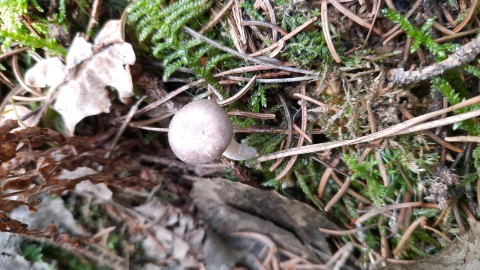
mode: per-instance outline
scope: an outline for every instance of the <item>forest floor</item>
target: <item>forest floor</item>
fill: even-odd
[[[480,258],[477,253],[480,212],[480,123],[480,67],[476,57],[480,54],[479,0],[412,1],[402,0],[321,0],[317,1],[261,0],[178,0],[106,0],[12,1],[0,0],[0,84],[1,90],[0,155],[0,269],[431,269],[441,264],[442,269],[478,269]],[[235,140],[254,147],[259,155],[247,161],[235,161],[222,157],[206,164],[187,164],[176,157],[170,147],[167,133],[171,118],[189,101],[208,98],[216,101],[226,111],[232,123]]]

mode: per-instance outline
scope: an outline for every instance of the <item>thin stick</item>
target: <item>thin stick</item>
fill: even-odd
[[[281,44],[283,43],[297,34],[305,28],[314,22],[318,20],[318,19],[319,18],[315,17],[308,20],[300,26],[288,34],[286,35],[276,42],[268,47],[254,53],[250,54],[251,57],[258,56],[270,51],[276,48]]]
[[[244,111],[230,111],[226,113],[229,115],[230,115],[246,117],[263,120],[272,120],[276,119],[276,115],[275,114],[263,113],[256,113]]]
[[[442,146],[451,150],[455,152],[460,153],[464,152],[464,150],[450,143],[445,139],[445,141],[443,140],[432,132],[428,130],[426,130],[422,132],[431,138]],[[402,114],[408,119],[412,119],[413,117],[407,109],[403,107],[400,107],[399,109]]]
[[[433,208],[438,208],[438,204],[431,203],[415,202],[410,202],[406,203],[401,203],[393,205],[389,205],[380,209],[370,211],[362,216],[354,223],[359,224],[360,224],[370,218],[383,213],[389,211],[397,209],[414,207]]]
[[[334,7],[342,13],[353,21],[365,28],[370,29],[372,26],[361,18],[356,15],[339,3],[338,1],[334,0],[328,0]],[[383,34],[381,30],[375,27],[373,27],[373,31],[378,35],[382,35]]]
[[[419,70],[413,71],[406,71],[402,68],[390,69],[388,79],[393,82],[399,84],[406,84],[418,82],[425,80],[434,76],[440,75],[449,70],[457,67],[467,63],[473,61],[480,52],[480,38],[476,38],[457,49],[455,52],[446,59],[440,62]]]
[[[265,7],[268,13],[270,20],[273,25],[275,25],[277,24],[276,17],[274,9],[271,4],[269,0],[263,0],[264,7]],[[272,39],[275,43],[277,41],[278,35],[276,31],[272,31]]]
[[[112,142],[107,152],[105,153],[104,158],[109,158],[113,150],[116,146],[120,138],[124,132],[131,120],[137,110],[139,106],[143,101],[143,100],[147,97],[143,96],[131,107],[129,112],[126,118],[117,132],[115,137]]]
[[[100,3],[100,0],[94,0],[93,4],[92,5],[92,9],[90,17],[86,31],[85,40],[89,40],[90,35],[94,26],[94,25],[98,24],[97,20],[98,14],[98,7]]]
[[[285,167],[274,179],[279,180],[286,176],[288,173],[293,167],[293,166],[298,158],[298,155],[296,155],[291,158]],[[307,126],[307,109],[305,103],[305,101],[301,101],[301,114],[302,118],[301,125],[301,130],[305,132],[306,132]],[[297,143],[297,147],[299,147],[303,145],[305,139],[306,138],[302,136],[298,139]],[[302,84],[300,88],[303,95],[304,94],[305,96],[306,90],[306,84]]]
[[[446,42],[452,40],[463,37],[469,35],[474,34],[480,32],[480,28],[475,29],[469,30],[462,32],[460,32],[454,35],[447,36],[435,39],[435,42],[440,43]]]
[[[371,204],[373,203],[361,195],[351,189],[348,189],[347,192],[349,194],[353,197],[359,201],[364,203],[367,204]],[[343,184],[335,172],[332,172],[332,177],[336,183],[340,186],[343,186]]]
[[[153,109],[162,104],[181,93],[195,86],[205,82],[204,78],[196,81],[183,86],[169,93],[164,97],[156,101],[155,101],[141,109],[136,112],[135,115],[138,115],[143,114]]]
[[[0,60],[4,60],[3,59],[11,56],[20,53],[30,50],[30,47],[23,47],[19,48],[16,48],[10,51],[4,53],[0,55]]]
[[[439,236],[443,239],[448,243],[451,243],[452,241],[452,240],[438,230],[429,226],[425,224],[423,224],[421,225],[423,229],[429,230],[433,232]]]
[[[289,149],[291,146],[293,130],[292,116],[284,98],[282,95],[278,95],[279,98],[281,103],[284,110],[284,114],[287,122],[287,131],[288,131],[285,145],[285,149]],[[272,172],[279,166],[284,159],[285,158],[280,158],[268,169]]]
[[[319,184],[317,190],[317,195],[320,199],[323,197],[326,185],[333,171],[333,168],[329,167],[327,167],[322,175],[321,180],[320,178]],[[337,166],[339,162],[339,158],[335,158],[331,163],[330,165],[333,167]]]
[[[256,80],[256,75],[249,80],[249,81],[240,91],[233,96],[227,99],[217,102],[220,106],[225,106],[230,104],[241,98],[251,87],[255,82]]]
[[[474,14],[477,9],[477,6],[479,2],[479,0],[472,0],[471,7],[470,5],[470,9],[467,14],[467,15],[463,21],[453,29],[454,32],[458,32],[462,30],[470,21],[472,18]]]
[[[208,24],[203,27],[199,32],[201,34],[203,34],[208,31],[216,25],[225,14],[231,7],[233,3],[233,0],[230,0],[220,11],[219,13],[215,15],[215,16],[212,20],[208,22]]]
[[[382,3],[382,0],[378,0],[377,6],[376,7],[374,16],[366,38],[365,37],[364,45],[365,47],[367,43],[372,31],[378,15],[379,13],[380,8]]]
[[[305,131],[301,130],[302,129],[295,124],[293,124],[293,126],[294,130],[298,132],[299,135],[300,133],[300,136],[304,137],[307,141],[311,143],[313,142],[311,138],[307,135]]]
[[[332,108],[330,108],[330,106],[324,103],[312,98],[305,95],[303,95],[300,93],[294,93],[293,96],[294,97],[300,98],[306,100],[315,104],[322,108],[322,112],[324,110],[325,112],[329,110],[332,110]],[[335,110],[333,111],[337,111],[339,110]]]
[[[448,117],[425,123],[416,125],[412,127],[407,128],[395,134],[392,134],[392,136],[399,135],[421,131],[438,127],[452,124],[457,123],[462,121],[480,116],[480,110],[476,110],[478,111],[473,111]]]
[[[315,72],[308,70],[296,68],[293,68],[281,65],[276,65],[254,57],[244,54],[222,45],[217,42],[202,35],[192,29],[185,26],[181,28],[189,34],[197,38],[201,39],[205,42],[219,49],[229,53],[240,58],[244,59],[257,64],[269,66],[269,67],[287,71],[312,75],[316,74]]]
[[[244,20],[242,23],[243,26],[259,26],[268,27],[273,29],[279,32],[283,35],[288,35],[288,32],[283,29],[279,26],[278,25],[266,22],[258,21],[254,21]]]
[[[377,132],[372,134],[354,139],[343,141],[330,142],[310,145],[285,150],[261,156],[257,159],[260,162],[283,157],[301,154],[313,153],[330,149],[374,140],[391,136],[400,132],[417,124],[440,115],[451,112],[458,109],[480,103],[480,96],[477,96],[444,109],[413,118],[404,122]],[[470,117],[475,117],[473,113],[469,113]],[[445,122],[442,124],[448,125],[449,123]],[[419,131],[418,129],[413,131]],[[431,126],[427,128],[432,128]]]
[[[445,141],[450,142],[469,142],[480,143],[480,137],[478,136],[456,136],[452,137],[445,137]]]
[[[302,76],[300,77],[281,78],[273,79],[257,79],[255,80],[259,83],[272,84],[287,83],[305,81],[310,81],[318,79],[318,77],[310,76]],[[252,79],[250,78],[231,76],[226,77],[231,80],[238,81],[248,81]]]
[[[14,54],[12,57],[12,69],[15,77],[19,83],[22,87],[24,89],[34,95],[38,97],[43,97],[44,95],[40,92],[33,88],[30,88],[26,83],[21,73],[18,63],[18,54]]]
[[[318,229],[320,232],[332,235],[339,236],[349,235],[356,234],[359,232],[368,230],[369,229],[373,228],[377,225],[374,224],[372,224],[366,226],[352,229],[346,230],[335,230],[324,228],[319,227]]]

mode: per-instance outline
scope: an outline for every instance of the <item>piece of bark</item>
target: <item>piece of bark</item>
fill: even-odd
[[[325,263],[330,258],[332,253],[327,242],[327,235],[319,231],[318,227],[336,229],[335,225],[328,220],[321,212],[303,203],[286,198],[273,191],[266,191],[220,178],[199,180],[195,183],[191,195],[202,219],[209,224],[210,229],[231,244],[234,248],[246,251],[244,260],[252,260],[251,254],[263,248],[252,241],[254,235],[262,235],[268,237],[278,248],[286,250],[315,264]],[[265,258],[257,258],[261,261]]]
[[[387,266],[381,269],[388,270],[430,270],[434,269],[451,270],[475,270],[480,269],[480,222],[469,220],[470,226],[471,226],[470,231],[456,239],[444,249],[437,254],[430,257],[411,264],[403,265],[398,265],[391,263],[387,264]]]

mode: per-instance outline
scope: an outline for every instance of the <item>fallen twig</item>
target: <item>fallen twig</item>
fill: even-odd
[[[372,134],[350,140],[329,142],[304,146],[277,152],[258,157],[258,162],[262,162],[283,157],[301,154],[312,153],[318,152],[343,146],[351,145],[370,141],[382,138],[434,128],[435,127],[447,125],[452,123],[452,119],[451,117],[439,120],[433,121],[429,123],[419,125],[419,124],[437,116],[479,103],[480,103],[480,95],[467,100],[447,108],[416,117],[399,124],[390,127]],[[455,121],[461,121],[478,116],[479,112],[474,111],[467,113],[455,115]]]
[[[474,60],[479,53],[480,55],[480,38],[475,38],[470,42],[460,47],[451,55],[445,60],[419,70],[413,71],[406,71],[402,68],[393,69],[389,71],[388,79],[393,82],[399,84],[408,84],[422,81],[435,76],[442,74],[444,72],[462,65]]]

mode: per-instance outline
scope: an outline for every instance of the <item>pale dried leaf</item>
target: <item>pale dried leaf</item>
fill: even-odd
[[[65,122],[66,129],[70,135],[73,135],[76,124],[81,121],[85,117],[109,112],[111,104],[106,87],[111,86],[115,87],[118,91],[120,100],[125,103],[133,94],[133,86],[131,78],[129,65],[133,64],[135,60],[135,56],[131,45],[127,43],[116,43],[105,48],[93,56],[82,65],[75,78],[60,86],[58,90],[58,95],[54,107],[62,116]]]
[[[64,231],[76,234],[81,234],[82,232],[76,225],[72,213],[65,207],[62,198],[57,198],[51,199],[47,196],[44,196],[41,203],[37,206],[37,212],[32,212],[25,206],[19,206],[12,211],[10,217],[27,224],[30,229],[37,229],[42,231],[46,229],[49,224],[53,223],[60,231]]]
[[[76,179],[81,177],[90,175],[98,173],[98,172],[88,167],[77,167],[75,170],[71,171],[70,171],[63,169],[57,177],[58,179],[63,180]]]
[[[97,35],[94,40],[94,44],[96,45],[105,46],[109,44],[116,43],[124,42],[124,38],[122,36],[122,31],[121,26],[122,28],[121,20],[108,20],[104,25],[101,30]]]
[[[92,44],[88,43],[82,35],[78,34],[77,34],[72,42],[72,43],[66,58],[66,66],[67,70],[69,70],[91,57],[93,54],[92,48]]]
[[[107,201],[111,199],[113,194],[112,192],[104,183],[94,184],[89,180],[86,180],[81,182],[75,186],[75,190],[77,193],[84,194],[88,194],[92,195],[95,199],[95,203],[102,203]]]
[[[66,68],[62,61],[59,57],[45,59],[37,63],[25,73],[25,80],[26,84],[32,87],[36,87],[43,88],[47,86],[56,86],[60,84],[64,81],[66,74]]]

